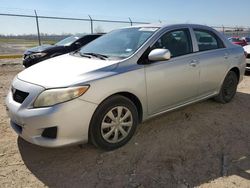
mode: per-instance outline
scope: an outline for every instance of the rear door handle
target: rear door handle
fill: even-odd
[[[196,59],[192,60],[191,61],[189,64],[190,66],[195,67],[197,66],[198,62],[198,60],[194,60]]]
[[[225,53],[224,58],[227,59],[228,59],[228,53]]]

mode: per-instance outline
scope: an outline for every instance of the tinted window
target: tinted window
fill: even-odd
[[[182,29],[184,30],[177,30],[169,32],[163,35],[152,47],[152,49],[161,48],[167,49],[171,52],[171,56],[174,57],[176,57],[182,55],[188,54],[192,52],[192,43],[191,43],[189,31],[186,29]]]
[[[214,49],[223,48],[224,46],[221,40],[213,33],[209,31],[201,30],[194,30],[198,45],[199,49],[199,51],[213,50]]]

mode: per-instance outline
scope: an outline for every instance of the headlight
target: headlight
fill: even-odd
[[[34,54],[30,54],[30,58],[35,59],[33,58],[38,58],[43,57],[48,54],[46,53],[32,53]]]
[[[80,86],[78,87],[63,88],[57,89],[52,89],[46,90],[39,95],[35,101],[33,106],[36,107],[46,107],[54,105],[60,103],[68,101],[79,97],[83,94],[88,90],[89,86]]]

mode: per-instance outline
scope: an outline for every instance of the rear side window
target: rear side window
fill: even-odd
[[[194,31],[197,41],[199,49],[199,51],[204,51],[211,50],[215,49],[224,48],[224,45],[220,38],[217,35],[210,31],[202,30],[195,29]]]
[[[167,33],[160,37],[157,42],[153,45],[151,49],[161,48],[168,49],[171,53],[172,57],[175,57],[191,53],[192,51],[192,46],[190,34],[188,30],[189,29],[180,29],[182,30],[177,30],[171,31]]]

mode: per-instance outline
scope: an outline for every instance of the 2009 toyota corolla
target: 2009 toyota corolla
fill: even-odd
[[[227,103],[234,97],[238,83],[242,80],[245,69],[245,57],[243,48],[232,44],[218,32],[206,26],[183,24],[166,26],[152,25],[136,26],[113,31],[84,46],[79,52],[68,54],[50,59],[29,68],[18,74],[14,79],[9,93],[6,100],[7,107],[13,128],[21,137],[30,142],[41,146],[54,147],[87,142],[89,140],[98,147],[109,150],[117,148],[128,142],[133,135],[138,124],[147,119],[162,113],[202,100],[213,97],[221,103]]]

